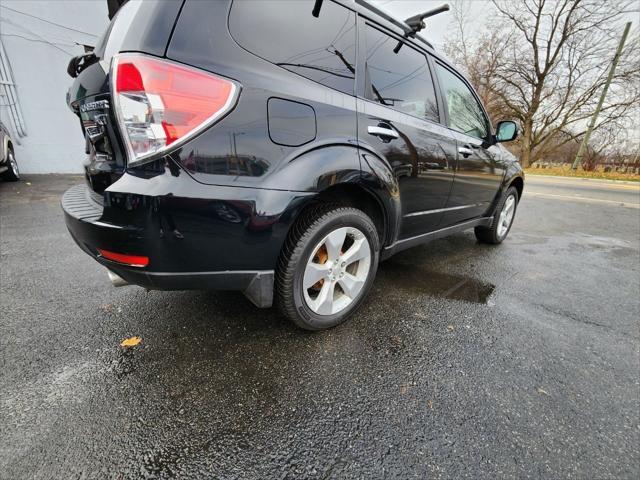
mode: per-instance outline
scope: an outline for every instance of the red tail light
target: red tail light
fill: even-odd
[[[98,249],[98,251],[102,257],[112,261],[130,266],[137,267],[146,267],[149,263],[149,258],[145,256],[132,255],[128,255],[109,251],[102,249]]]
[[[176,146],[201,131],[233,108],[239,88],[234,82],[206,72],[172,62],[138,54],[125,54],[114,57],[111,76],[113,97],[115,104],[118,121],[126,143],[129,156],[129,165],[139,164],[172,147]]]

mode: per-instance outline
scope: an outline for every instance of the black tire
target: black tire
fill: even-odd
[[[275,301],[284,316],[303,329],[315,331],[334,327],[345,321],[362,303],[371,288],[376,274],[379,258],[379,239],[375,225],[368,216],[358,209],[335,205],[321,204],[310,208],[303,213],[291,230],[279,257],[275,280]],[[371,261],[368,274],[361,290],[348,306],[335,314],[327,315],[318,315],[308,306],[304,296],[303,278],[307,262],[319,242],[332,231],[344,227],[353,227],[363,233],[369,243]]]
[[[2,178],[5,180],[14,182],[19,180],[20,178],[19,170],[15,158],[13,150],[9,147],[7,154],[6,165],[8,169],[2,173]]]
[[[512,186],[506,190],[496,208],[494,214],[494,218],[492,224],[488,227],[475,227],[474,232],[477,239],[480,243],[495,244],[500,244],[508,235],[513,223],[517,209],[519,197],[517,189]],[[507,229],[501,236],[499,233],[499,223],[500,215],[510,195],[515,198],[515,202],[513,216]]]

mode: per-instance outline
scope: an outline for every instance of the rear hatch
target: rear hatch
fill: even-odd
[[[68,70],[74,81],[67,94],[67,101],[72,111],[78,115],[85,140],[85,148],[87,155],[84,166],[87,181],[96,198],[101,200],[103,191],[122,175],[126,167],[126,157],[121,135],[118,129],[110,89],[110,72],[113,56],[118,53],[127,52],[140,52],[164,58],[171,33],[176,21],[182,4],[182,0],[148,0],[143,2],[128,1],[120,8],[94,50],[82,56],[76,57],[70,62]]]

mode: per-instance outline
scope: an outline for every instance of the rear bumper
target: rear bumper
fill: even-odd
[[[272,306],[273,294],[274,271],[230,271],[208,272],[150,272],[137,270],[120,266],[101,257],[97,257],[97,260],[130,284],[141,286],[148,289],[167,290],[238,290],[243,292],[247,298],[259,308],[268,308]]]
[[[194,182],[190,181],[190,197],[178,196],[181,187],[173,185],[169,194],[152,196],[112,191],[105,192],[104,206],[98,203],[86,185],[74,186],[63,195],[62,203],[66,224],[71,235],[80,248],[97,261],[129,283],[149,289],[166,290],[241,290],[258,307],[270,307],[272,302],[274,270],[280,248],[288,230],[290,219],[295,217],[291,204],[299,204],[292,192],[273,192],[268,195],[270,205],[266,204],[259,189],[254,192],[244,189],[238,194],[239,200],[230,200],[224,197],[233,196],[233,189],[207,187],[207,195],[194,199]],[[130,255],[149,256],[149,265],[145,267],[133,267],[108,260],[100,255],[98,248]],[[138,180],[134,179],[126,186],[129,191],[137,191]],[[272,213],[274,197],[279,200]],[[159,193],[156,185],[153,193]]]

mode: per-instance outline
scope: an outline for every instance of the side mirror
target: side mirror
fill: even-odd
[[[518,129],[517,124],[513,121],[508,120],[498,122],[496,129],[496,133],[495,137],[497,142],[508,142],[513,140],[517,137],[518,133]]]

